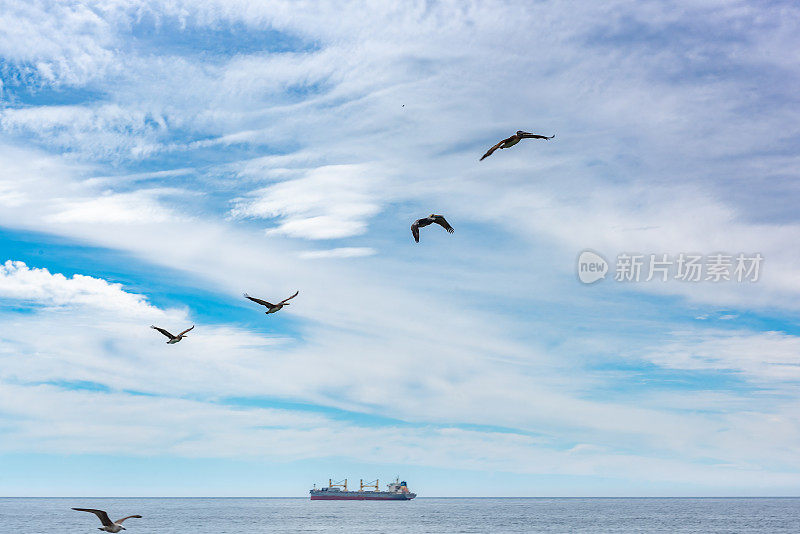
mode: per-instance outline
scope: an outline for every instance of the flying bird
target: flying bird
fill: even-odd
[[[432,214],[427,217],[419,219],[411,225],[411,230],[415,240],[418,244],[419,240],[419,228],[427,226],[434,223],[440,225],[450,233],[455,232],[452,227],[445,219],[442,215]]]
[[[284,305],[290,305],[287,301],[295,297],[299,294],[299,290],[291,296],[275,304],[256,298],[251,297],[246,293],[243,294],[244,297],[250,300],[268,308],[268,310],[264,313],[269,314],[274,313],[282,309]]]
[[[167,342],[167,344],[173,344],[177,343],[185,337],[189,337],[185,334],[194,328],[194,325],[191,327],[181,332],[177,335],[173,335],[165,329],[155,326],[151,325],[151,328],[156,330],[160,332],[164,335],[170,339]]]
[[[99,530],[112,533],[116,533],[127,529],[121,525],[126,520],[132,518],[142,518],[142,515],[133,515],[125,517],[114,522],[111,521],[107,513],[102,510],[94,509],[72,508],[73,510],[93,513],[98,517],[103,525],[103,527],[97,529]]]
[[[554,138],[555,135],[549,137],[541,135],[525,132],[520,130],[513,135],[501,141],[489,149],[480,159],[481,161],[490,156],[493,152],[499,148],[502,149],[509,148],[517,144],[520,140],[528,138],[533,139],[541,139],[548,140]]]

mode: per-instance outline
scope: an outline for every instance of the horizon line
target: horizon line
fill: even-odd
[[[415,499],[780,499],[800,499],[800,495],[759,495],[755,496],[739,495],[721,495],[707,496],[678,495],[674,496],[431,496],[415,497]],[[0,499],[308,499],[308,496],[0,496]]]

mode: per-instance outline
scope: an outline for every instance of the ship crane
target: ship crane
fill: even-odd
[[[361,478],[360,481],[360,491],[364,492],[364,488],[374,488],[374,490],[372,491],[378,492],[379,490],[379,481],[377,478],[373,483],[369,483],[365,484]]]
[[[347,479],[344,479],[343,483],[340,481],[336,483],[333,483],[332,479],[329,479],[329,487],[331,488],[335,487],[339,487],[343,488],[346,493],[347,490]]]

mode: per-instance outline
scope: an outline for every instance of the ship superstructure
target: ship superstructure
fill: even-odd
[[[415,493],[410,492],[405,481],[400,481],[398,476],[394,482],[387,484],[387,491],[379,491],[379,482],[376,478],[376,481],[364,483],[363,479],[360,480],[360,487],[358,491],[348,491],[347,486],[347,479],[335,483],[331,478],[327,487],[316,488],[316,484],[313,489],[309,490],[311,500],[410,500],[417,496]]]

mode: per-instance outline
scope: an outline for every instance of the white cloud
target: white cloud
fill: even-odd
[[[150,223],[157,223],[175,219],[177,216],[159,202],[159,197],[170,195],[183,196],[184,192],[179,190],[161,189],[137,190],[129,193],[108,193],[91,199],[71,200],[66,200],[58,207],[59,211],[47,217],[48,221],[56,224],[65,223],[136,223],[142,221]]]
[[[0,126],[7,133],[25,136],[33,134],[37,138],[45,140],[49,146],[74,152],[83,158],[98,158],[112,160],[141,158],[162,150],[161,140],[166,128],[164,118],[159,114],[143,109],[113,104],[100,105],[46,106],[19,108],[7,108],[0,111]]]
[[[308,251],[300,253],[299,256],[304,259],[317,259],[340,258],[364,257],[373,255],[377,253],[375,249],[367,247],[341,247],[332,249],[324,250]]]
[[[186,206],[199,197],[198,193],[173,187],[150,187],[129,191],[117,191],[109,187],[109,178],[85,178],[96,172],[93,167],[67,164],[62,158],[51,157],[41,152],[0,145],[0,160],[3,168],[0,174],[0,204],[5,207],[2,217],[6,225],[19,225],[28,227],[81,228],[89,235],[104,228],[138,225],[144,227],[150,227],[169,221],[187,221],[192,219],[180,212],[188,210]],[[119,182],[125,182],[130,180],[123,178]]]
[[[677,369],[731,371],[740,374],[747,379],[760,382],[789,381],[800,381],[800,338],[782,332],[718,331],[709,331],[676,333],[673,340],[644,354],[645,358],[663,367]]]
[[[269,232],[310,239],[325,239],[340,238],[361,234],[366,231],[369,218],[378,213],[380,209],[376,197],[383,178],[368,167],[355,165],[321,166],[310,170],[301,178],[281,182],[252,193],[255,199],[241,199],[230,213],[237,218],[282,218],[280,224]]]
[[[31,2],[4,2],[3,17],[4,32],[0,32],[0,54],[12,64],[16,64],[24,81],[34,87],[47,84],[62,85],[81,85],[101,78],[113,65],[115,36],[108,22],[90,6],[85,4],[65,4],[57,2],[35,1]]]
[[[163,316],[163,312],[148,303],[145,296],[125,291],[121,284],[110,283],[105,280],[79,274],[75,274],[69,278],[59,273],[51,273],[45,268],[30,268],[24,262],[8,260],[0,267],[0,297],[26,301],[49,306],[88,306],[97,309],[122,313],[126,316]]]

